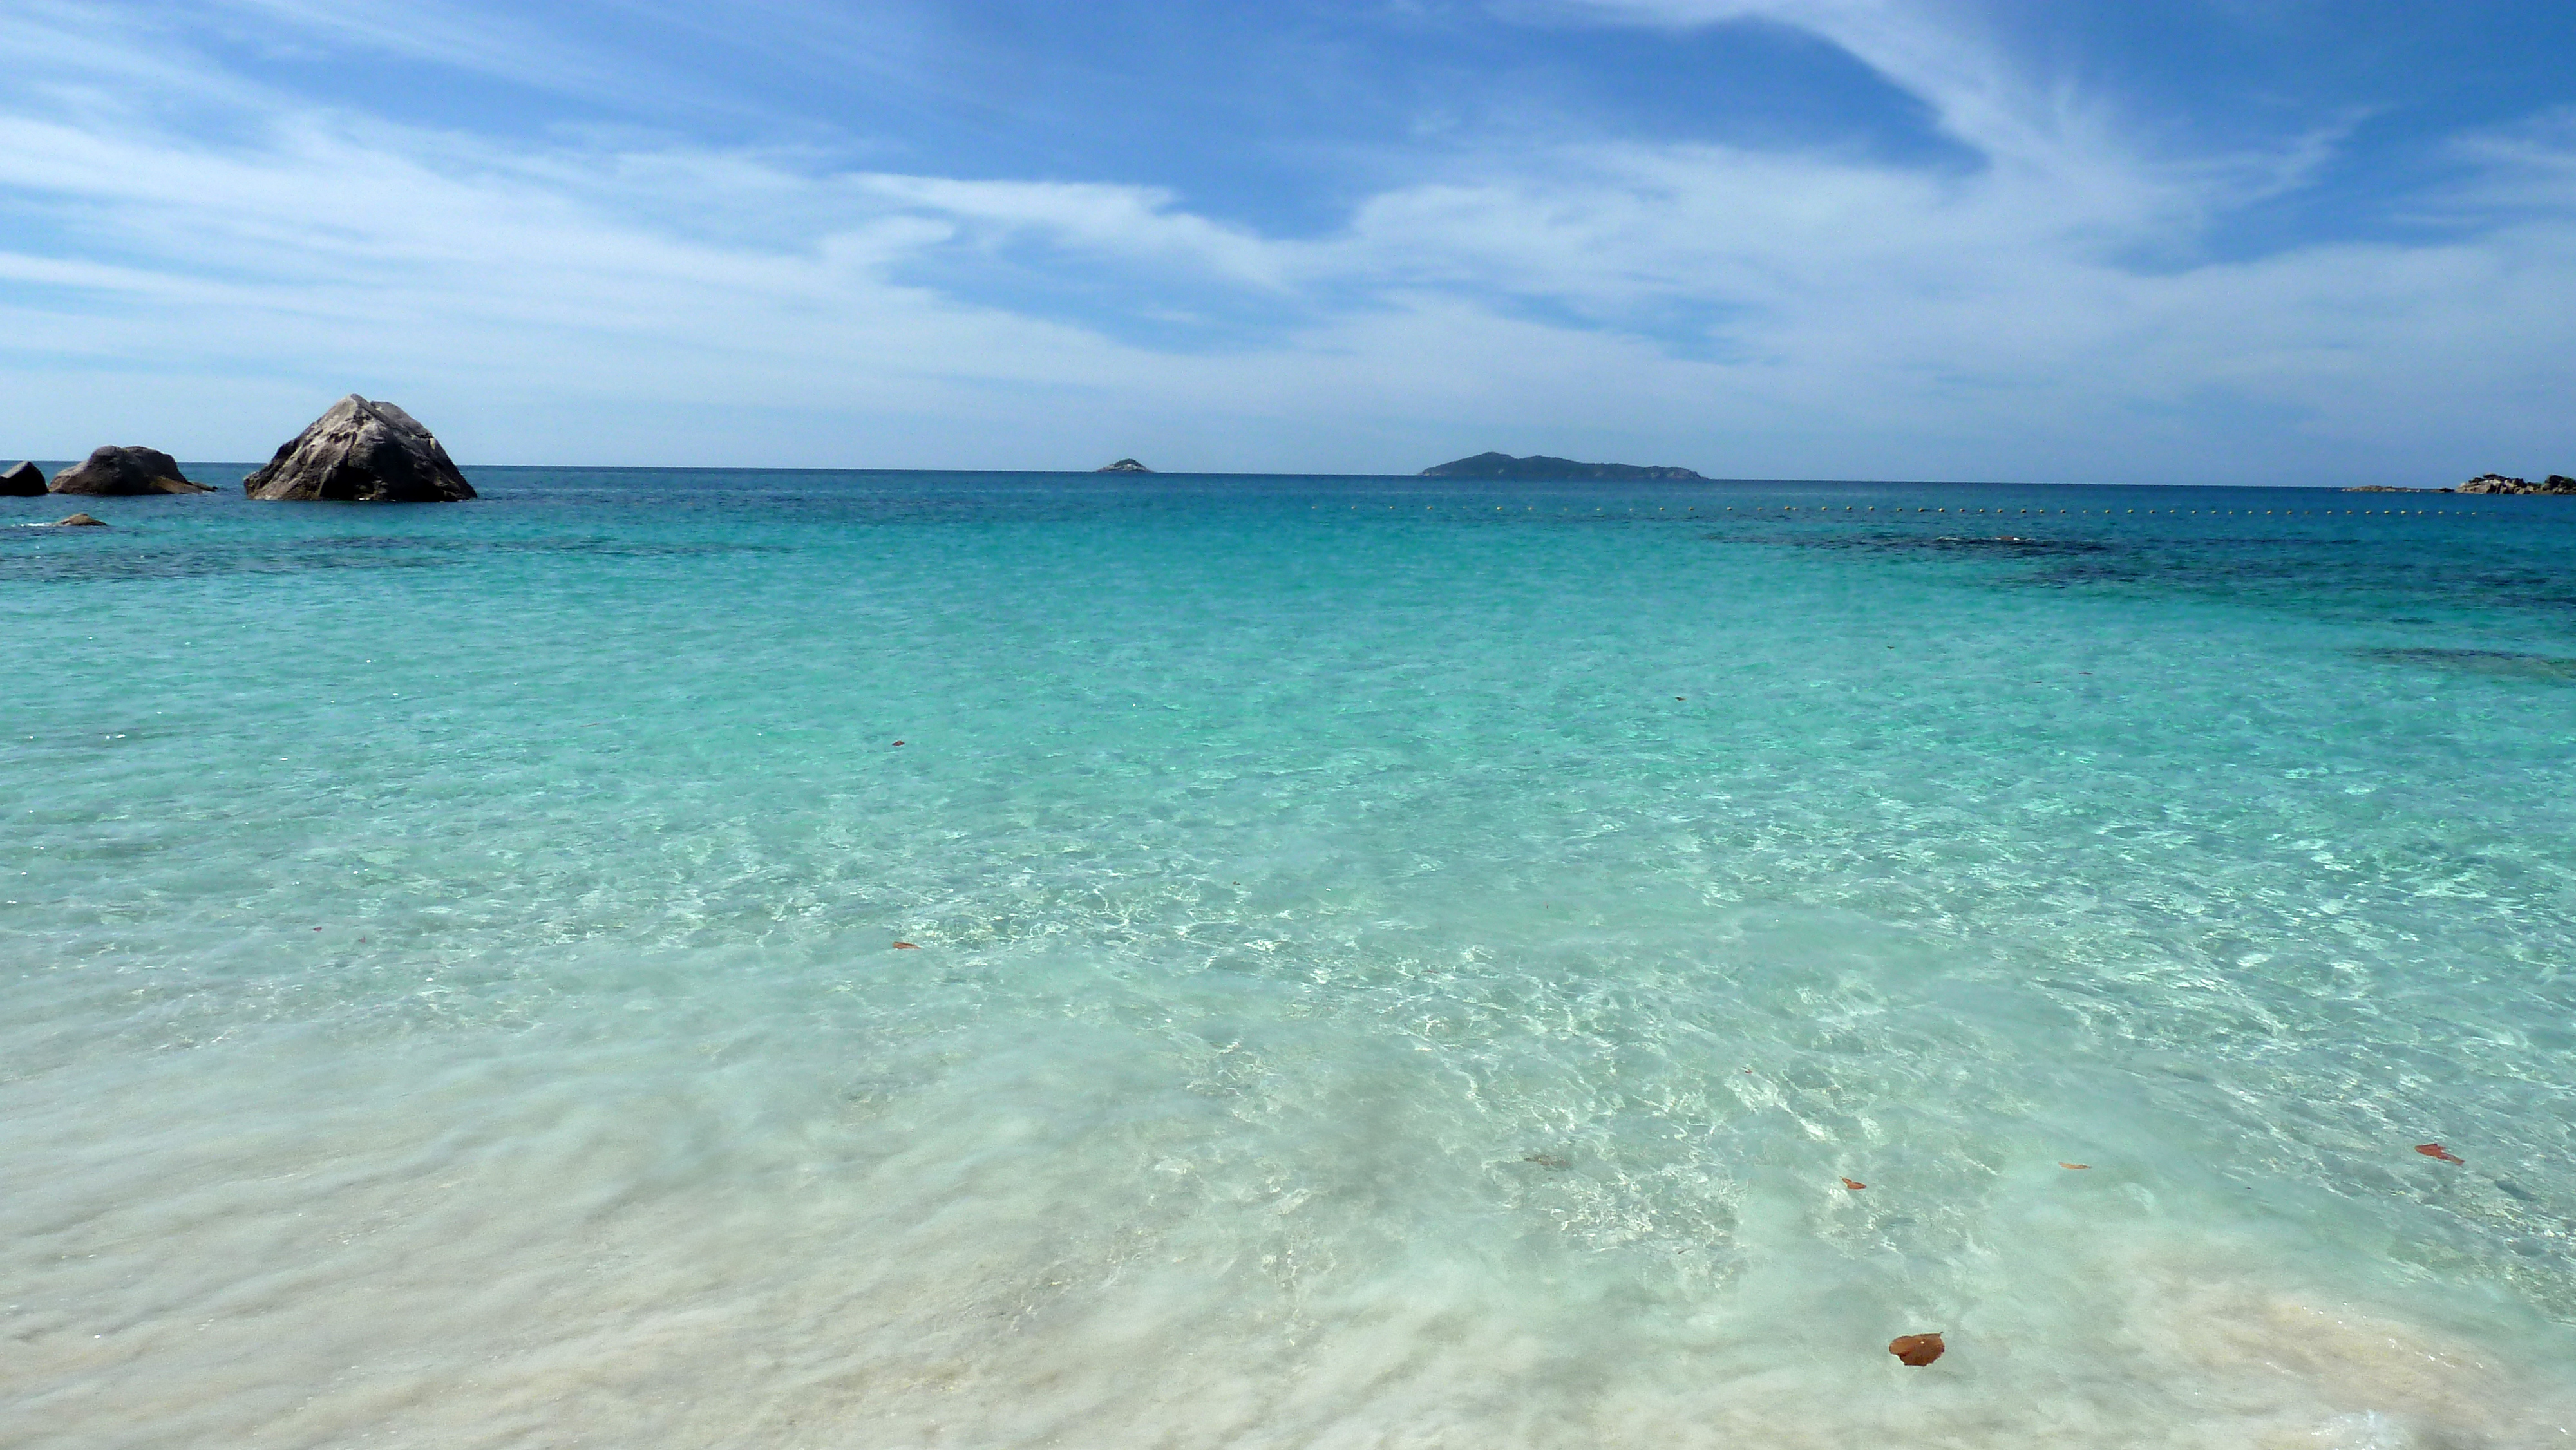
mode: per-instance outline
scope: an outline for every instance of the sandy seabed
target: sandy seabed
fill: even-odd
[[[1992,1174],[1973,1203],[1921,1204],[1901,1181],[1858,1192],[1713,1161],[1690,1190],[1577,1144],[1479,1153],[1396,1096],[1284,1139],[1287,1114],[1226,1069],[1093,1032],[994,1044],[910,1084],[795,1074],[629,1045],[542,1056],[486,1041],[351,1058],[205,1048],[132,1068],[57,1075],[10,1123],[2,1405],[20,1446],[273,1446],[1958,1446],[2423,1447],[2563,1444],[2572,1404],[2541,1375],[2445,1328],[2446,1312],[2511,1313],[2510,1306],[2358,1301],[2255,1232],[2187,1238],[2188,1197],[2110,1162],[2077,1174],[2041,1161]],[[1902,1368],[1882,1348],[1893,1332],[1941,1330],[1951,1350],[1929,1369]],[[1932,1218],[1958,1247],[1939,1265],[1909,1264],[1900,1243]]]

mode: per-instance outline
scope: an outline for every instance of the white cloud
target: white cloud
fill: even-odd
[[[1933,107],[1947,129],[1989,155],[2036,168],[2071,157],[2081,162],[2110,149],[2117,123],[2079,91],[2019,72],[1974,7],[1931,0],[1574,0],[1580,6],[1605,17],[1665,26],[1691,26],[1746,19],[1767,20],[1813,33],[1836,44]]]
[[[1055,182],[969,181],[930,177],[872,174],[855,178],[862,188],[893,203],[1009,233],[1040,235],[1060,244],[1128,260],[1188,264],[1229,279],[1266,288],[1282,286],[1284,250],[1246,232],[1176,210],[1176,198],[1160,188]]]

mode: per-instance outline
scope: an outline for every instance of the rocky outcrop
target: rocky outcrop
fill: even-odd
[[[243,481],[245,494],[252,499],[372,502],[442,502],[474,499],[477,495],[432,434],[399,406],[348,394]]]
[[[1545,480],[1699,480],[1702,475],[1682,467],[1587,463],[1541,455],[1517,458],[1498,452],[1489,452],[1424,469],[1421,476],[1434,477]]]
[[[49,527],[106,527],[104,522],[84,512],[79,512],[57,521]]]
[[[172,456],[149,448],[107,446],[95,450],[88,459],[53,476],[49,492],[57,494],[93,496],[118,496],[214,492],[213,488],[187,480]]]
[[[1099,472],[1130,473],[1150,473],[1154,471],[1132,458],[1123,458],[1094,471]]]
[[[2547,494],[2576,495],[2576,478],[2553,474],[2538,483],[2491,473],[2468,481],[2457,488],[2456,492],[2467,494]]]
[[[41,496],[48,491],[47,481],[43,473],[31,462],[20,462],[4,472],[0,472],[0,496],[13,497]]]

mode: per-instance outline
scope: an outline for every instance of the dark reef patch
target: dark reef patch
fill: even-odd
[[[151,543],[106,550],[22,549],[0,548],[0,581],[19,583],[133,582],[243,575],[279,575],[338,570],[408,570],[448,568],[498,556],[565,555],[605,559],[670,560],[794,551],[789,546],[730,542],[657,543],[610,539],[480,540],[364,535],[290,541]],[[0,542],[31,542],[50,530],[0,528]]]
[[[2412,647],[2361,648],[2352,652],[2366,659],[2505,678],[2576,681],[2576,658],[2487,649]]]
[[[2105,555],[2121,552],[2115,545],[2096,539],[2044,538],[2009,534],[1988,536],[1934,535],[1896,531],[1874,530],[1868,533],[1785,539],[1780,541],[1794,548],[1859,551],[1900,555],[1991,557],[2014,559],[2038,559]],[[1711,538],[1737,538],[1741,536],[1712,533]]]

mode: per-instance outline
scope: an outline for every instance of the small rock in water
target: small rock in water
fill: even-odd
[[[0,496],[17,497],[41,496],[49,491],[45,475],[31,462],[21,462],[0,473]]]
[[[107,527],[104,522],[82,511],[57,521],[51,527]]]
[[[1946,1347],[1939,1333],[1901,1335],[1889,1344],[1889,1352],[1911,1368],[1928,1366],[1941,1357]]]
[[[440,502],[468,500],[478,497],[436,438],[399,406],[350,394],[342,399],[243,481],[246,496],[261,500],[383,502]]]
[[[186,479],[172,456],[158,450],[139,447],[102,446],[85,460],[53,476],[49,491],[56,494],[96,496],[209,493],[214,489]]]

